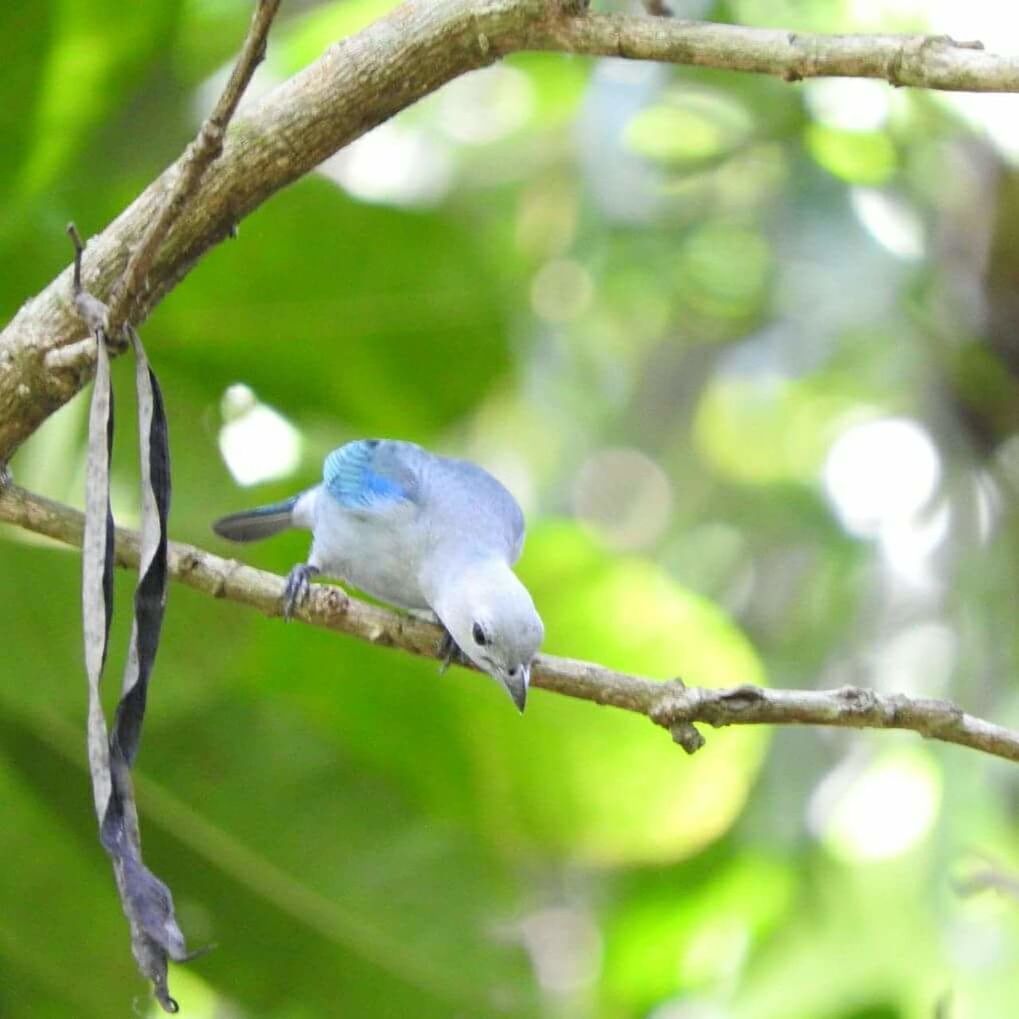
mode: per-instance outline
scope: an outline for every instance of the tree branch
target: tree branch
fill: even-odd
[[[979,45],[923,36],[826,36],[638,16],[562,14],[563,6],[550,0],[410,0],[361,32],[336,44],[320,59],[278,87],[247,114],[235,119],[223,140],[223,153],[202,179],[185,211],[146,265],[130,270],[126,294],[145,282],[132,301],[131,318],[139,323],[210,247],[232,234],[238,222],[274,193],[304,175],[337,150],[453,78],[514,52],[527,49],[618,56],[778,75],[790,80],[817,75],[865,76],[921,87],[983,91],[1019,91],[1019,59],[986,54]],[[95,353],[70,303],[69,268],[21,309],[0,335],[0,465],[58,407],[67,401],[91,378]],[[91,243],[84,288],[104,301],[124,271],[131,251],[138,251],[148,227],[165,206],[165,197],[186,170],[187,154],[164,173]]]
[[[678,681],[659,681],[615,671],[593,663],[541,654],[532,668],[532,685],[557,693],[642,714],[669,731],[691,753],[703,741],[691,739],[692,723],[701,722],[717,727],[746,724],[801,725],[910,730],[925,737],[963,746],[1019,763],[1019,733],[970,715],[947,701],[880,694],[851,686],[829,691],[769,689],[746,685],[727,688],[686,687]],[[437,659],[441,630],[436,626],[350,597],[338,587],[313,584],[311,597],[294,614],[304,622],[417,655]],[[169,547],[169,572],[175,580],[209,595],[247,605],[268,616],[280,616],[284,578],[212,554],[193,546],[174,542]],[[0,491],[0,520],[75,546],[82,544],[83,514],[11,484]],[[140,541],[135,531],[117,528],[115,560],[120,567],[137,568]]]
[[[1019,901],[1019,876],[985,855],[978,855],[976,864],[967,875],[959,878],[953,882],[955,890],[960,896],[969,897],[990,890],[1006,896],[1015,901]]]
[[[492,62],[500,55],[490,41],[515,36],[523,23],[545,11],[545,0],[411,0],[359,33],[332,46],[325,55],[264,97],[254,108],[235,117],[223,141],[223,152],[203,179],[154,258],[147,274],[147,286],[133,303],[133,321],[136,326],[212,246],[234,233],[237,223],[278,190],[300,178],[339,149],[458,75]],[[69,268],[21,309],[0,335],[0,463],[5,462],[17,446],[52,412],[72,397],[93,375],[94,351],[70,303]],[[183,170],[184,155],[147,188],[112,224],[91,240],[83,287],[104,302],[123,272],[129,254],[164,205],[164,197]]]
[[[824,76],[879,78],[893,85],[955,91],[992,92],[1019,92],[1019,58],[1002,56],[985,51],[980,41],[958,42],[946,36],[877,34],[869,35],[830,35],[626,15],[605,14],[540,20],[530,24],[523,48],[657,61],[771,75],[791,81]]]
[[[264,60],[268,32],[281,0],[259,0],[239,56],[226,85],[212,112],[203,123],[196,137],[178,163],[179,171],[169,190],[159,214],[149,223],[138,244],[132,252],[112,295],[109,310],[109,333],[117,338],[124,322],[132,320],[132,305],[144,284],[157,252],[187,202],[194,193],[207,169],[221,155],[226,129],[257,67]]]

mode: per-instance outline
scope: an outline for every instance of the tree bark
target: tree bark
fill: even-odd
[[[572,697],[641,714],[668,731],[689,754],[701,748],[703,740],[691,723],[702,722],[715,727],[746,724],[797,725],[909,730],[928,738],[952,743],[1019,763],[1019,732],[976,717],[945,700],[880,694],[851,686],[833,690],[778,690],[742,684],[725,688],[687,687],[677,680],[663,681],[624,673],[590,662],[539,654],[532,667],[532,685]],[[302,622],[424,657],[439,658],[440,629],[434,625],[348,596],[340,588],[316,583],[309,598],[294,614]],[[171,578],[215,598],[224,598],[273,617],[281,616],[285,579],[232,560],[226,560],[193,546],[171,542],[168,551],[168,567]],[[83,516],[77,511],[11,485],[0,491],[0,519],[77,547],[82,542]],[[116,529],[115,560],[118,566],[136,569],[139,561],[139,534],[120,528]]]
[[[979,44],[925,36],[824,36],[638,16],[564,13],[562,5],[551,0],[410,0],[364,30],[332,46],[322,58],[287,81],[229,127],[222,152],[152,261],[133,304],[135,325],[183,278],[208,249],[232,234],[240,220],[279,190],[304,175],[337,150],[453,78],[522,49],[657,60],[776,75],[791,80],[818,75],[879,77],[895,84],[947,89],[1019,91],[1019,60],[985,53]],[[91,378],[94,366],[93,346],[72,306],[69,268],[23,306],[0,335],[0,466],[37,427]],[[183,157],[153,183],[89,245],[84,288],[106,301],[181,170]]]

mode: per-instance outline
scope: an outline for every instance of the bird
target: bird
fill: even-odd
[[[439,623],[445,632],[440,649],[446,667],[460,655],[501,683],[521,713],[526,705],[532,663],[544,637],[544,626],[529,592],[513,571],[524,545],[525,523],[521,507],[507,489],[487,471],[470,461],[435,454],[412,442],[389,439],[362,439],[346,443],[325,456],[321,483],[286,500],[225,516],[212,523],[215,534],[238,543],[259,540],[293,527],[312,531],[310,555],[290,571],[283,597],[282,613],[288,620],[309,595],[311,579],[319,574],[342,580],[377,599]]]

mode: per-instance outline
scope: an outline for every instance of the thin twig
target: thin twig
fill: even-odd
[[[72,243],[74,251],[74,255],[72,285],[72,294],[76,296],[82,291],[81,274],[82,258],[84,250],[84,244],[75,224],[71,221],[66,229]]]
[[[995,92],[1019,92],[1019,58],[986,52],[980,41],[958,41],[946,36],[915,34],[831,35],[621,14],[592,14],[584,16],[550,17],[530,23],[525,48],[620,57],[772,75],[790,81],[827,76],[877,78],[895,85],[954,91]]]
[[[593,663],[540,654],[532,671],[532,685],[569,696],[642,714],[681,738],[690,723],[702,722],[717,727],[742,724],[801,725],[910,730],[925,737],[963,746],[1019,763],[1019,733],[977,718],[946,701],[891,695],[850,687],[827,691],[769,689],[746,685],[727,688],[689,687],[618,672]],[[303,622],[436,660],[441,633],[437,626],[353,599],[337,587],[314,585],[311,596],[294,616]],[[285,578],[216,556],[190,544],[170,543],[169,572],[174,579],[207,594],[250,606],[268,616],[280,616]],[[71,545],[81,545],[82,519],[80,512],[12,485],[0,492],[0,519]],[[135,568],[138,561],[138,533],[120,528],[116,533],[116,565]]]
[[[538,49],[590,55],[609,55],[777,75],[791,80],[816,75],[871,77],[914,86],[971,91],[1019,91],[1019,58],[986,53],[975,44],[925,36],[867,35],[833,36],[668,19],[620,15],[552,16],[548,0],[434,0],[403,4],[356,35],[337,43],[321,58],[277,88],[244,117],[243,131],[230,131],[212,185],[207,177],[173,227],[172,244],[138,245],[148,263],[123,274],[133,323],[149,312],[186,274],[206,251],[229,235],[240,219],[351,141],[452,79],[518,50]],[[36,297],[26,302],[0,334],[0,464],[54,410],[80,390],[94,370],[94,346],[82,341],[81,324],[67,302],[68,277],[61,275]],[[117,283],[126,255],[166,207],[165,196],[181,183],[181,163],[163,174],[90,245],[94,248],[88,283],[94,293],[106,293]],[[127,313],[118,301],[113,315],[118,324]]]
[[[177,175],[159,212],[152,220],[134,249],[109,301],[109,318],[112,335],[118,335],[124,322],[132,320],[133,303],[139,291],[143,287],[159,248],[197,188],[206,170],[221,155],[226,130],[255,71],[265,56],[268,31],[280,5],[280,0],[258,0],[246,38],[229,79],[212,112],[204,122],[179,163]]]
[[[84,244],[73,221],[66,228],[74,249],[74,257],[72,283],[72,300],[78,314],[91,333],[96,344],[108,342],[108,307],[82,287],[82,258],[84,250]]]
[[[977,858],[977,863],[966,876],[958,878],[953,882],[955,890],[960,896],[969,897],[988,890],[995,891],[1015,901],[1019,901],[1019,874],[1007,869],[999,863],[981,853]]]

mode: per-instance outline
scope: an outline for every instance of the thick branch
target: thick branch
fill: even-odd
[[[981,91],[1019,91],[1019,59],[993,56],[974,45],[920,36],[823,36],[627,15],[562,15],[562,5],[545,0],[410,0],[362,32],[333,46],[321,59],[284,83],[246,115],[235,120],[225,137],[222,151],[144,273],[144,283],[132,304],[132,319],[139,323],[209,248],[231,234],[239,220],[281,188],[301,177],[343,146],[453,78],[517,50],[540,49],[592,55],[611,55],[779,75],[788,79],[820,75],[866,76],[914,86]],[[73,396],[93,373],[93,348],[70,304],[69,269],[23,307],[0,335],[0,465],[56,409]],[[91,244],[84,288],[105,301],[147,228],[165,206],[165,196],[184,171],[186,155],[159,178]]]
[[[544,0],[411,0],[361,32],[332,46],[324,56],[263,98],[251,111],[234,117],[223,143],[224,147],[156,255],[131,310],[135,325],[179,282],[208,249],[233,233],[239,221],[281,188],[304,176],[334,152],[456,76],[494,61],[500,54],[490,40],[516,37],[524,23],[544,11]],[[71,398],[91,377],[95,353],[70,302],[69,268],[21,309],[0,335],[0,464],[52,412]],[[149,186],[112,224],[90,242],[83,288],[105,301],[150,222],[161,213],[168,192],[183,171],[186,154]]]
[[[725,688],[687,688],[677,681],[663,682],[610,670],[593,663],[541,654],[532,669],[532,684],[568,696],[643,714],[670,731],[689,752],[697,747],[689,738],[690,723],[701,722],[717,727],[744,724],[795,724],[863,728],[911,730],[929,738],[957,744],[1019,763],[1019,733],[967,714],[949,702],[878,693],[850,687],[827,691],[766,689],[752,686]],[[336,587],[314,584],[311,597],[295,614],[304,622],[421,656],[437,658],[441,633],[437,626],[353,599]],[[280,616],[285,579],[186,544],[170,543],[169,568],[173,579],[212,596],[245,604],[269,616]],[[73,546],[81,544],[83,517],[79,512],[11,485],[0,492],[0,519]],[[137,568],[138,533],[118,528],[116,535],[116,561],[119,566]]]

